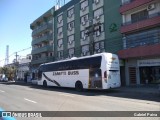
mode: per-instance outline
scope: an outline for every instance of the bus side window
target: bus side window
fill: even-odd
[[[42,70],[43,72],[45,67],[43,66],[42,66],[38,69],[38,79],[41,79],[42,77]]]
[[[38,79],[41,79],[42,77],[42,71],[40,69],[38,72]]]
[[[33,71],[32,76],[32,80],[36,79],[35,78],[35,73]]]

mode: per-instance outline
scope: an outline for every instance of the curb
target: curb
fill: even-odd
[[[122,92],[134,93],[143,94],[149,94],[156,95],[160,95],[160,93],[159,89],[154,88],[156,89],[154,89],[149,87],[150,88],[142,88],[144,87],[138,88],[132,88],[129,87],[125,88],[120,88],[119,90]],[[143,90],[142,91],[142,89],[143,89]]]

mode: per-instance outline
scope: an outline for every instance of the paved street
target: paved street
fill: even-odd
[[[121,89],[114,90],[100,91],[86,91],[81,93],[76,91],[74,90],[76,89],[60,88],[51,87],[49,88],[44,88],[40,86],[30,85],[20,84],[18,85],[14,83],[3,83],[5,84],[0,84],[0,108],[2,108],[6,110],[7,111],[159,111],[160,109],[159,99],[159,95],[157,94],[144,94],[138,93],[132,94],[128,92],[121,91]],[[70,119],[74,119],[72,118],[67,118]],[[159,118],[155,118],[153,119],[157,119]]]

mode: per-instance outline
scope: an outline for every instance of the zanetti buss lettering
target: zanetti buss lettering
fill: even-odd
[[[62,75],[79,75],[79,71],[66,71],[58,72],[60,71],[55,71],[54,73],[53,71],[53,76]]]

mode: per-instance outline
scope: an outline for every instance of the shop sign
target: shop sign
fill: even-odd
[[[148,60],[138,60],[138,66],[160,66],[160,59],[150,59]]]
[[[118,30],[117,24],[116,23],[112,23],[109,28],[110,32],[114,32]]]

